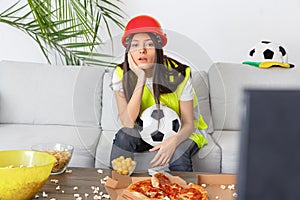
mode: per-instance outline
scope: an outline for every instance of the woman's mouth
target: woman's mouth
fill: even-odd
[[[145,57],[140,57],[138,60],[141,62],[147,62],[147,58]]]

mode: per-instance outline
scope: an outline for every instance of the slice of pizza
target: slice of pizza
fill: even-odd
[[[148,179],[140,181],[133,183],[128,187],[128,191],[132,193],[134,195],[142,199],[153,200],[164,199],[168,194],[166,193],[162,190],[160,188],[154,187],[152,185],[151,179]]]
[[[180,192],[184,187],[176,183],[171,183],[170,179],[164,174],[159,172],[152,175],[151,180],[153,187],[155,187],[161,189],[166,194],[167,194],[168,199],[177,199],[177,195],[181,193]]]
[[[179,198],[177,199],[188,200],[207,200],[208,198],[207,191],[202,187],[198,185],[191,183],[190,182],[189,187],[188,187],[181,190],[177,197]]]
[[[152,186],[157,188],[161,188],[163,186],[167,184],[171,184],[171,181],[170,180],[165,174],[161,173],[158,172],[158,173],[153,174],[151,178]]]

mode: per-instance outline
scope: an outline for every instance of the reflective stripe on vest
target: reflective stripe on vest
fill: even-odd
[[[194,105],[194,125],[195,129],[191,136],[189,138],[193,140],[198,146],[200,148],[208,142],[207,135],[207,130],[208,126],[207,125],[203,119],[202,115],[198,115],[198,103],[195,91],[194,89],[193,107]],[[172,109],[180,116],[180,107],[179,105],[180,97],[189,77],[191,72],[190,68],[186,68],[186,75],[184,79],[178,86],[175,91],[171,93],[161,94],[160,97],[160,103]],[[140,115],[147,108],[155,104],[156,104],[154,97],[151,90],[145,84],[142,97],[142,101],[140,109]],[[116,68],[116,72],[119,79],[121,81],[123,77],[123,70],[118,65]],[[169,60],[167,60],[167,66],[169,66],[170,68]],[[170,80],[173,80],[174,77],[171,77]],[[174,62],[175,66],[177,65]]]

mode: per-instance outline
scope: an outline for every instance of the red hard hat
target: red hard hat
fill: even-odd
[[[122,38],[122,43],[125,48],[126,46],[126,38],[130,35],[135,33],[146,32],[150,32],[158,34],[160,37],[162,42],[162,46],[165,46],[167,42],[167,39],[166,34],[164,34],[160,25],[158,21],[155,19],[149,16],[145,15],[142,15],[135,17],[130,20],[125,28],[124,34]]]

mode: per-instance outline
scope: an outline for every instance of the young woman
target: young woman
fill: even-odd
[[[123,155],[123,156],[133,158],[133,152],[157,152],[153,159],[150,163],[153,167],[169,165],[169,169],[173,171],[192,171],[192,163],[191,158],[201,147],[207,143],[206,132],[207,126],[201,115],[197,114],[197,103],[195,94],[192,86],[191,71],[189,67],[178,62],[164,55],[162,47],[166,46],[167,40],[166,34],[163,33],[160,25],[157,20],[149,16],[141,15],[130,20],[127,25],[122,40],[122,44],[126,49],[124,62],[117,66],[113,76],[112,83],[113,88],[116,98],[119,116],[123,126],[116,134],[111,153],[111,160]],[[158,145],[152,146],[144,141],[141,137],[138,127],[137,122],[143,111],[154,104],[163,105],[167,106],[177,112],[181,120],[181,128],[175,135],[165,140]]]

